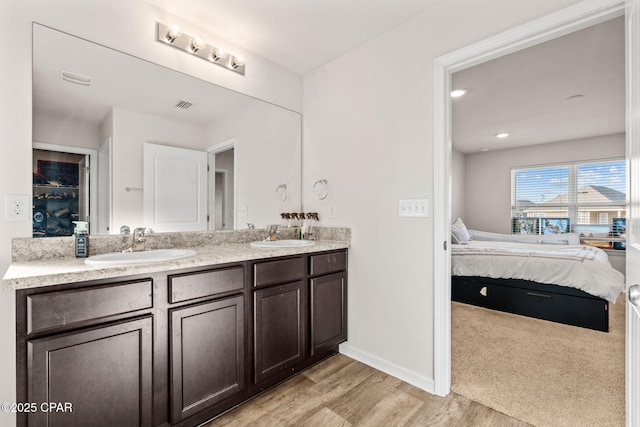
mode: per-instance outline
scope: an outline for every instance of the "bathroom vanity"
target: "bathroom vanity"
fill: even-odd
[[[63,273],[65,260],[52,262],[50,268],[59,272],[50,277],[24,277],[18,280],[5,277],[5,287],[17,287],[17,402],[36,403],[38,410],[18,413],[18,426],[63,425],[88,425],[194,426],[214,417],[337,352],[339,344],[347,339],[347,243],[317,242],[315,246],[283,250],[257,249],[244,242],[197,249],[197,256],[179,261],[102,269],[83,267],[76,259],[69,259],[68,273]],[[69,403],[73,411],[39,411],[42,402]],[[59,284],[49,282],[66,278]]]

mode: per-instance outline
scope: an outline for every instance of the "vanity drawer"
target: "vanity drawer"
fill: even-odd
[[[27,333],[30,334],[65,326],[73,325],[96,319],[101,319],[133,312],[153,307],[152,288],[152,280],[146,278],[145,280],[84,288],[38,294],[27,296]]]
[[[314,255],[310,256],[310,274],[315,276],[316,275],[326,274],[346,270],[347,266],[347,254],[345,250],[340,252],[336,252],[324,254]]]
[[[297,257],[288,259],[264,262],[254,264],[254,286],[257,287],[292,282],[301,279],[305,276],[305,257]]]
[[[170,303],[175,303],[188,300],[216,295],[217,294],[235,291],[241,291],[244,287],[244,268],[241,266],[233,267],[179,275],[169,276],[169,295]]]

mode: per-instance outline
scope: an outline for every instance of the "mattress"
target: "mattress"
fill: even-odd
[[[624,275],[612,267],[605,251],[594,247],[581,245],[557,245],[491,241],[471,241],[466,244],[452,244],[452,256],[451,263],[453,276],[475,276],[495,278],[527,280],[545,284],[551,284],[572,287],[614,303],[619,295],[625,288]]]

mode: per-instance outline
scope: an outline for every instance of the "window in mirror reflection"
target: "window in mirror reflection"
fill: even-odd
[[[33,237],[70,236],[74,231],[73,221],[89,221],[89,214],[89,160],[89,155],[38,149],[33,149]]]

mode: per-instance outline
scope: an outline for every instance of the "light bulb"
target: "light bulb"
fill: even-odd
[[[170,28],[165,36],[166,41],[170,43],[171,43],[182,34],[179,26],[175,25],[171,27]]]
[[[193,38],[191,42],[190,47],[191,52],[195,53],[199,50],[203,48],[205,45],[204,41],[201,39],[196,37],[194,38]]]
[[[212,55],[212,59],[213,61],[217,61],[221,59],[224,59],[228,57],[228,53],[222,49],[220,48],[219,48],[215,50]]]
[[[507,132],[500,132],[502,133],[497,133],[495,136],[498,138],[502,139],[507,138],[510,134]]]
[[[451,92],[451,97],[454,98],[460,97],[466,94],[467,90],[465,89],[456,89]]]
[[[232,68],[235,69],[245,64],[244,58],[241,56],[235,56],[233,59],[232,64]]]

